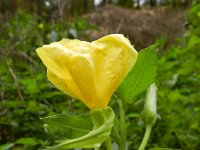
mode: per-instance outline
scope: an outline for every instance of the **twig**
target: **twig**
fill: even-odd
[[[60,21],[63,21],[64,18],[62,17],[64,17],[63,12],[65,8],[66,3],[67,5],[67,0],[65,1],[61,4],[61,1],[59,0],[57,0],[58,8],[59,13],[60,17]]]
[[[124,18],[121,18],[120,21],[120,23],[119,23],[115,32],[115,33],[119,33],[120,30],[124,20]]]
[[[9,72],[10,72],[13,79],[15,83],[16,88],[19,98],[24,101],[24,98],[20,89],[20,86],[17,78],[12,68],[7,61],[6,63],[8,67]]]
[[[0,91],[2,92],[0,92],[1,100],[5,99],[4,98],[4,90],[3,83],[2,81],[2,86]],[[1,82],[1,77],[0,80]]]
[[[36,64],[32,58],[27,55],[27,54],[22,51],[19,51],[19,53],[32,63],[32,64],[36,66]]]

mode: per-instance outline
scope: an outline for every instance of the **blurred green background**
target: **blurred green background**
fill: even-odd
[[[59,135],[55,136],[48,134],[39,118],[58,113],[78,114],[89,111],[82,103],[65,95],[50,84],[46,77],[46,70],[36,54],[35,49],[38,47],[63,38],[77,38],[82,40],[91,41],[108,34],[116,33],[120,33],[128,37],[134,46],[138,51],[155,43],[159,43],[158,58],[158,71],[156,81],[158,88],[158,118],[156,124],[153,129],[150,140],[147,146],[148,149],[153,147],[190,150],[198,150],[200,147],[200,65],[200,0],[98,0],[8,0],[0,0],[0,150],[18,150],[25,149],[34,150],[36,149],[41,150],[59,140]],[[144,125],[142,115],[142,110],[145,96],[143,92],[137,99],[132,101],[126,110],[126,114],[128,125],[128,139],[129,149],[134,150],[138,148],[143,136],[144,130]],[[114,97],[109,104],[115,109],[115,101]]]

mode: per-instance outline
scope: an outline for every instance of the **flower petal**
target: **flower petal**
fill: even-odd
[[[122,35],[116,34],[108,36],[107,36],[93,42],[91,43],[94,44],[98,47],[97,51],[96,51],[93,59],[95,62],[95,71],[98,83],[99,89],[99,95],[102,99],[102,103],[108,103],[110,98],[114,92],[120,84],[131,69],[132,67],[135,63],[137,59],[137,51],[133,48],[128,40]]]
[[[81,99],[82,97],[82,96],[79,89],[77,87],[71,77],[65,78],[61,78],[55,74],[48,70],[47,71],[47,76],[49,80],[50,81],[60,90],[66,94],[72,97],[77,99]]]
[[[93,109],[97,108],[101,108],[103,107],[99,106],[99,101],[101,101],[101,99],[99,99],[97,94],[96,79],[94,71],[94,67],[93,62],[90,56],[91,55],[76,55],[70,59],[69,69],[71,76],[72,76],[74,81],[80,90],[81,92],[84,97],[82,100],[89,108]]]
[[[64,78],[69,74],[66,65],[67,64],[69,59],[73,54],[67,49],[66,49],[62,46],[58,44],[57,45],[53,44],[49,44],[51,45],[45,45],[42,47],[37,49],[36,51],[39,56],[45,65],[48,69],[49,70],[58,76]]]
[[[73,55],[70,51],[66,49],[63,46],[52,44],[48,45],[46,45],[42,47],[37,49],[37,53],[45,65],[47,67],[48,71],[47,75],[49,80],[58,88],[65,93],[75,98],[81,99],[83,97],[79,89],[73,80],[73,79],[70,73],[69,73],[67,64],[69,63],[69,60]]]
[[[74,40],[68,39],[62,39],[61,41],[52,43],[53,44],[59,44],[63,46],[69,50],[73,52],[75,52],[81,54],[88,54],[92,51],[91,50],[95,48],[91,43],[85,41],[81,41],[77,39],[72,39]]]

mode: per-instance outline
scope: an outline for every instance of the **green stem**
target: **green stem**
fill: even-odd
[[[123,105],[123,103],[120,99],[118,102],[119,103],[120,115],[120,132],[121,142],[119,146],[119,149],[121,150],[125,150],[126,144],[126,136],[127,138],[126,129],[125,114],[125,109]]]
[[[95,147],[94,150],[100,150],[100,147]]]
[[[145,134],[143,138],[142,142],[139,148],[139,150],[144,150],[149,139],[152,127],[151,125],[147,125],[145,130]]]
[[[107,150],[112,150],[112,147],[110,135],[106,140],[106,142],[105,140]]]
[[[94,150],[100,150],[100,148],[99,147],[95,147]]]

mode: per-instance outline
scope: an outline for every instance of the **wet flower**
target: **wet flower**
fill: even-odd
[[[137,52],[132,46],[127,38],[122,35],[118,34],[112,34],[99,39],[90,43],[85,41],[65,39],[61,40],[62,41],[52,43],[48,45],[45,45],[37,49],[37,53],[47,68],[47,74],[48,78],[55,86],[66,94],[74,98],[81,100],[85,105],[91,109],[100,109],[106,107],[112,95],[117,88],[131,69],[135,63],[137,59]]]

